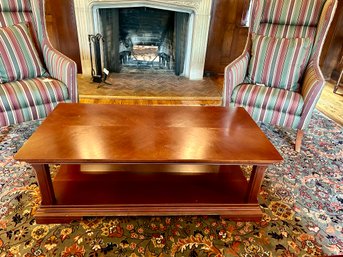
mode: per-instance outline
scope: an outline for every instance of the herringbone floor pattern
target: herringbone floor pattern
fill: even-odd
[[[105,83],[97,83],[91,82],[91,77],[82,76],[78,76],[79,97],[81,102],[99,102],[110,103],[114,101],[117,103],[121,103],[125,102],[129,103],[154,104],[172,104],[201,105],[221,105],[221,93],[223,80],[214,78],[205,78],[202,80],[190,80],[184,77],[177,76],[168,73],[164,74],[118,73],[111,73]]]

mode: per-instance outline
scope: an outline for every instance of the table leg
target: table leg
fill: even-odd
[[[268,168],[265,166],[253,166],[253,170],[252,170],[249,182],[248,192],[247,197],[247,201],[248,203],[252,203],[257,201],[257,196],[260,190],[260,188],[262,184],[266,168]]]
[[[41,194],[42,200],[41,204],[44,205],[51,205],[55,203],[56,201],[55,194],[53,188],[53,186],[50,174],[49,166],[46,164],[34,164],[36,165],[32,165],[35,170],[37,179]]]

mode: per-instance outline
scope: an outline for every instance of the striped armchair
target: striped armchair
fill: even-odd
[[[254,0],[253,2],[247,43],[242,54],[225,68],[224,93],[224,105],[229,106],[243,106],[250,114],[254,120],[298,130],[294,149],[299,152],[304,131],[308,127],[313,111],[321,93],[325,82],[318,64],[323,44],[337,5],[337,0],[289,0],[285,1],[275,0]]]
[[[0,0],[0,115],[0,126],[3,126],[46,117],[54,108],[59,102],[78,102],[76,74],[77,70],[75,62],[71,60],[53,48],[49,41],[45,24],[44,0]]]

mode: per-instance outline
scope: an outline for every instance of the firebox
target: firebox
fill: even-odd
[[[132,7],[130,8],[101,8],[98,13],[99,17],[99,26],[103,39],[102,55],[103,57],[103,66],[111,72],[120,72],[133,70],[139,72],[172,72],[178,75],[183,75],[186,53],[189,23],[189,14],[181,12],[145,7]]]

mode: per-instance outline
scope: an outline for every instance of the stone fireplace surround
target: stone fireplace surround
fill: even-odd
[[[89,48],[88,35],[91,34],[95,35],[100,31],[98,19],[98,10],[101,8],[118,8],[141,7],[147,7],[167,10],[181,12],[185,12],[190,14],[188,34],[188,42],[186,52],[185,64],[183,76],[184,76],[192,80],[199,80],[203,78],[203,75],[208,37],[212,0],[186,0],[182,1],[168,0],[131,0],[127,1],[119,0],[74,0],[75,13],[78,32],[78,36],[83,74],[87,75],[91,74],[90,52]]]

